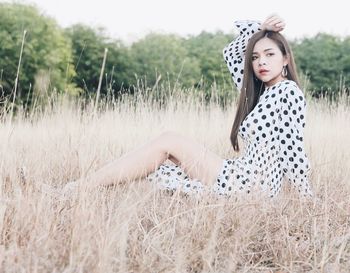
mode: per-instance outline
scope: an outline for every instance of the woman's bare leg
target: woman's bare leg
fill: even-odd
[[[142,178],[154,171],[165,161],[169,159],[184,169],[187,174],[192,178],[197,178],[205,184],[212,184],[220,170],[222,163],[222,159],[214,153],[206,149],[205,147],[190,139],[173,132],[165,132],[158,137],[138,148],[115,160],[88,176],[89,183],[85,186],[94,187],[104,185],[110,185]]]

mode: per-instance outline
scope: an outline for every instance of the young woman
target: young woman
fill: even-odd
[[[303,135],[305,123],[305,98],[299,87],[292,53],[285,39],[279,32],[284,29],[285,24],[281,18],[275,15],[269,17],[261,24],[255,21],[240,21],[235,23],[240,32],[238,37],[225,48],[223,54],[235,84],[240,92],[238,106],[231,133],[231,140],[234,150],[239,151],[238,136],[244,140],[244,150],[241,156],[229,159],[223,159],[199,144],[185,137],[173,132],[165,132],[151,141],[105,166],[81,181],[90,187],[116,184],[145,177],[149,180],[166,189],[176,189],[190,193],[197,193],[208,189],[221,195],[249,194],[254,189],[259,188],[271,197],[276,196],[280,191],[282,184],[282,180],[285,176],[303,196],[312,196],[308,181],[309,163],[304,150]],[[68,183],[66,189],[75,188],[79,181]]]

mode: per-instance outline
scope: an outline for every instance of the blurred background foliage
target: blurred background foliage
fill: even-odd
[[[116,97],[123,93],[134,93],[140,90],[170,90],[178,88],[203,92],[205,99],[210,99],[215,94],[222,101],[238,92],[232,92],[235,88],[222,57],[222,48],[234,39],[235,33],[225,33],[218,31],[214,33],[203,32],[197,35],[182,37],[172,34],[151,33],[130,45],[126,45],[123,41],[109,37],[103,28],[96,29],[80,23],[64,29],[60,27],[54,19],[43,15],[37,7],[14,3],[0,3],[0,89],[2,100],[6,99],[10,100],[14,92],[14,86],[24,31],[27,31],[22,57],[16,103],[30,105],[35,100],[43,100],[52,93],[63,93],[80,97],[94,97],[97,90],[105,47],[108,51],[101,89],[101,95]],[[304,87],[314,98],[328,94],[335,96],[344,90],[348,91],[350,71],[350,37],[342,38],[319,32],[316,36],[290,41]]]

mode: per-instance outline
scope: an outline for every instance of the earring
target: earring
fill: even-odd
[[[288,66],[287,65],[283,66],[281,74],[283,78],[284,76],[284,78],[287,77],[288,73],[286,66]]]

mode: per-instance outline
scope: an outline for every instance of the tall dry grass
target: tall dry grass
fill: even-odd
[[[201,198],[190,198],[177,193],[171,196],[142,181],[137,181],[110,189],[103,189],[93,192],[80,192],[78,198],[63,202],[59,202],[39,190],[42,183],[60,187],[69,181],[84,175],[166,130],[173,130],[197,140],[225,158],[234,156],[229,141],[229,135],[234,115],[234,105],[223,111],[215,102],[206,107],[200,100],[190,96],[175,96],[169,99],[167,106],[162,108],[141,96],[137,100],[125,99],[95,115],[93,110],[83,110],[74,103],[57,102],[50,112],[32,114],[29,119],[19,113],[13,122],[0,123],[1,184],[0,207],[0,272],[349,272],[350,264],[350,156],[350,109],[345,98],[337,105],[332,105],[326,101],[309,101],[306,132],[306,149],[312,165],[311,182],[317,199],[310,201],[301,200],[297,194],[286,185],[281,195],[272,201],[253,196],[245,200],[219,199],[208,196]]]

